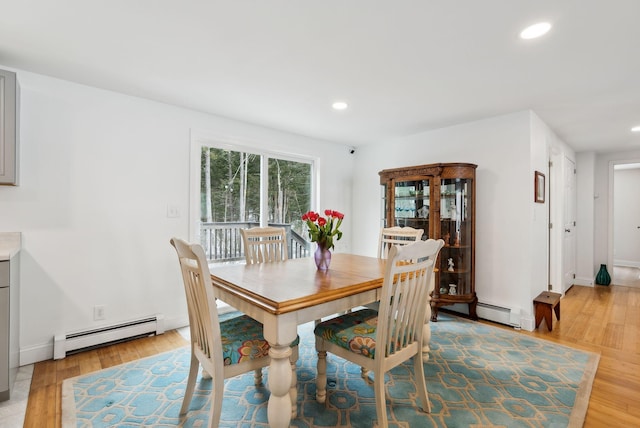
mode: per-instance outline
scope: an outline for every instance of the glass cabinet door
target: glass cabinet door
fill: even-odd
[[[406,227],[410,227],[424,230],[423,239],[427,239],[429,232],[430,189],[429,180],[416,180],[412,181],[399,181],[394,183],[394,226]]]
[[[439,287],[438,291],[441,296],[462,296],[474,293],[471,277],[473,260],[472,243],[472,221],[471,204],[473,199],[471,194],[472,186],[471,179],[452,178],[454,179],[442,179],[440,185],[440,236],[446,244],[441,251],[439,274]]]

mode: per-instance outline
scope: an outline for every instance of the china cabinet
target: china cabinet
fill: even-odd
[[[438,308],[459,303],[468,304],[469,316],[473,319],[477,319],[476,307],[477,301],[475,290],[475,176],[477,165],[466,163],[440,163],[384,170],[379,172],[382,195],[382,227],[407,226],[425,230],[423,238],[444,239],[445,245],[441,251],[435,269],[435,286],[432,296],[432,322],[437,320]]]

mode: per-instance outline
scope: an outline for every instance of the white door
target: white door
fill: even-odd
[[[613,254],[614,266],[624,266],[640,268],[640,202],[637,197],[640,184],[640,167],[632,167],[633,165],[616,165],[614,170],[613,213]],[[621,285],[618,278],[614,278],[615,283]]]
[[[563,269],[563,284],[562,291],[563,293],[572,286],[575,278],[576,264],[576,236],[575,232],[576,206],[575,173],[575,162],[565,156],[563,165],[564,173],[564,193],[563,224],[563,261],[562,265]]]

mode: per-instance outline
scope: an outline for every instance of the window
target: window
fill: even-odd
[[[271,225],[286,228],[290,257],[307,256],[309,246],[305,239],[306,231],[301,215],[311,209],[313,190],[313,160],[251,150],[234,146],[216,145],[209,141],[204,144],[196,144],[193,155],[199,157],[197,168],[199,175],[196,187],[192,176],[192,193],[197,193],[197,228],[190,233],[203,244],[208,259],[213,262],[232,262],[245,260],[239,229]]]

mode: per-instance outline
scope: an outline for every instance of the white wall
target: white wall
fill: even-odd
[[[173,236],[188,238],[190,129],[197,129],[241,139],[247,144],[266,145],[270,150],[317,156],[320,170],[320,209],[328,207],[345,212],[344,235],[337,250],[349,251],[353,216],[350,209],[354,158],[344,146],[285,133],[17,70],[21,89],[21,186],[0,188],[0,231],[19,231],[23,233],[23,250],[21,256],[21,364],[52,358],[52,339],[54,335],[128,320],[157,313],[164,313],[167,329],[187,324],[186,306],[176,256],[168,240]],[[93,320],[93,305],[105,305],[107,320],[97,322]],[[181,214],[180,218],[167,218],[167,204],[177,205]]]
[[[596,199],[595,186],[596,156],[594,152],[577,153],[577,226],[576,273],[576,278],[575,283],[580,285],[593,286],[596,273],[594,260],[595,254],[595,225],[594,221],[595,211],[595,205],[600,199]]]
[[[632,150],[624,152],[611,152],[598,154],[596,158],[596,164],[594,174],[594,183],[595,199],[594,206],[595,210],[594,219],[595,230],[594,237],[594,244],[595,252],[592,267],[595,276],[600,264],[607,264],[609,269],[612,270],[613,256],[613,252],[611,246],[613,241],[612,236],[611,222],[612,206],[612,185],[611,181],[612,173],[612,165],[618,163],[626,163],[640,160],[640,150]]]
[[[532,275],[536,276],[532,283],[533,287],[530,292],[533,299],[544,289],[537,288],[539,284],[551,284],[554,292],[563,293],[571,284],[565,287],[564,280],[564,271],[575,272],[575,256],[576,238],[565,239],[564,226],[567,221],[565,217],[569,215],[566,202],[572,197],[575,202],[576,198],[575,189],[570,195],[565,185],[565,177],[573,173],[573,167],[567,162],[569,158],[575,165],[576,159],[575,152],[554,133],[536,114],[532,113],[531,154],[531,164],[533,169],[543,172],[546,178],[546,195],[544,204],[534,204],[532,228],[532,242],[534,246],[531,252],[533,268]],[[549,222],[554,224],[553,228],[549,229]],[[549,161],[553,162],[553,167],[549,167]],[[570,220],[575,221],[575,217]]]
[[[524,327],[532,322],[532,291],[538,293],[546,288],[546,268],[539,265],[546,259],[546,211],[543,204],[533,204],[533,169],[544,170],[547,140],[545,128],[538,124],[539,129],[532,134],[532,121],[536,121],[531,112],[521,112],[418,134],[401,139],[365,146],[358,149],[354,181],[353,201],[354,224],[353,252],[374,256],[377,246],[377,232],[381,223],[381,195],[378,172],[384,169],[442,162],[465,162],[477,164],[476,225],[476,290],[480,302],[493,304],[521,312]]]
[[[614,171],[613,226],[613,231],[614,265],[621,266],[629,266],[640,267],[640,193],[638,189],[640,185],[640,169],[624,169]]]

